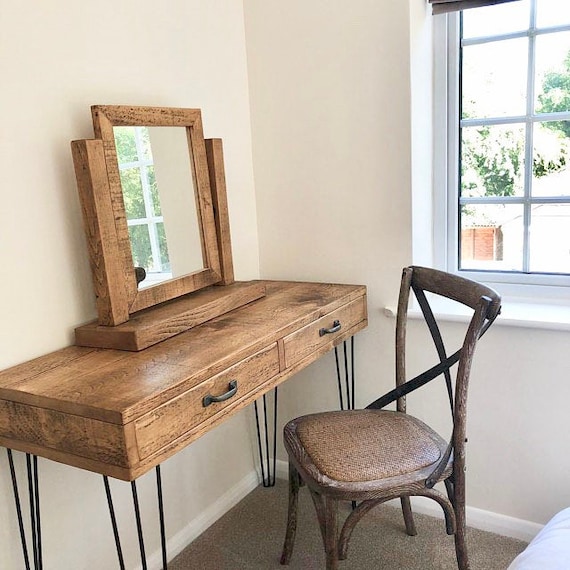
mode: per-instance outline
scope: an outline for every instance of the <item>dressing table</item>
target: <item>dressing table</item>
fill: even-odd
[[[26,567],[41,568],[41,533],[37,456],[103,474],[120,567],[125,568],[107,477],[131,482],[136,514],[138,510],[135,480],[154,468],[161,503],[160,464],[207,432],[367,326],[366,288],[359,285],[273,281],[234,281],[221,140],[203,140],[200,110],[138,107],[98,106],[92,108],[95,138],[71,143],[97,300],[98,320],[76,328],[76,344],[0,372],[0,445],[7,447]],[[149,187],[168,178],[159,176],[159,155],[183,155],[161,151],[153,129],[170,127],[184,135],[195,212],[198,254],[189,266],[178,263],[175,241],[168,225],[166,207],[159,206],[152,187],[142,201],[154,211],[144,224],[158,223],[158,250],[134,242],[142,217],[133,218],[133,196],[127,196],[128,171],[152,167]],[[13,465],[12,450],[27,453],[32,539],[27,541],[20,506],[20,489]],[[135,147],[118,139],[140,125],[151,129],[134,134]],[[147,568],[140,519],[137,514],[142,567]],[[166,565],[164,514],[160,511],[164,569]],[[137,160],[150,155],[144,148],[145,138],[152,140],[152,160]],[[120,156],[120,143],[135,153],[125,159]],[[142,253],[152,250],[162,257],[162,269],[156,259]],[[168,252],[159,239],[166,233]],[[160,204],[167,202],[160,185]],[[33,543],[33,553],[28,554],[26,545]],[[349,377],[345,351],[345,375]]]

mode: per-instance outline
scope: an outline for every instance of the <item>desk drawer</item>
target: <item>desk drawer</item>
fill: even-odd
[[[365,297],[354,300],[284,338],[285,367],[289,368],[310,354],[314,353],[324,346],[333,343],[360,322],[366,319],[366,310]]]
[[[273,344],[231,367],[143,416],[135,421],[135,431],[140,459],[147,457],[198,425],[245,396],[252,390],[279,373],[279,363],[277,345]],[[208,396],[219,396],[229,392],[232,381],[237,381],[237,389],[233,395],[223,401],[210,403],[205,406],[204,399]]]

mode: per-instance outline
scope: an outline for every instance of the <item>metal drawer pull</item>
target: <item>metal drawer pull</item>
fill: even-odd
[[[319,331],[319,336],[323,336],[327,334],[332,334],[337,332],[342,329],[341,328],[341,324],[339,320],[335,320],[333,323],[333,327],[331,328],[321,328]]]
[[[210,394],[206,395],[203,399],[203,407],[206,407],[215,402],[221,402],[227,400],[233,396],[237,393],[237,380],[233,380],[229,382],[228,387],[229,388],[227,392],[219,396],[214,396]]]

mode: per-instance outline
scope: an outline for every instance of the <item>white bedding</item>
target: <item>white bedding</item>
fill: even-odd
[[[523,552],[516,557],[507,570],[570,570],[570,507],[555,515],[537,535]]]

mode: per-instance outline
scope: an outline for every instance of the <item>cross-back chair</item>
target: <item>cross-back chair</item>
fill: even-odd
[[[410,496],[425,496],[437,501],[444,511],[447,534],[455,534],[455,547],[459,570],[468,570],[469,566],[465,540],[465,471],[466,409],[469,374],[477,341],[493,322],[500,311],[500,297],[495,291],[479,283],[451,274],[428,268],[412,266],[403,270],[396,320],[396,388],[360,410],[336,411],[306,415],[290,421],[284,428],[284,443],[289,456],[289,507],[286,535],[281,558],[281,564],[288,564],[291,558],[296,529],[298,494],[301,485],[306,484],[314,502],[325,548],[327,570],[337,570],[339,561],[346,559],[349,539],[357,522],[376,505],[395,498],[400,498],[407,535],[415,535],[416,531],[410,502]],[[446,441],[422,421],[406,413],[406,395],[442,375],[444,379],[450,404],[453,427],[450,440]],[[420,375],[406,381],[406,334],[409,299],[412,291],[415,295],[433,339],[439,362]],[[448,355],[426,292],[450,299],[471,308],[473,312],[460,349]],[[338,501],[353,501],[353,507],[338,534],[337,509]],[[440,482],[445,484],[445,494],[433,487]],[[395,401],[397,410],[381,409]],[[453,382],[451,370],[456,364],[457,368]]]

